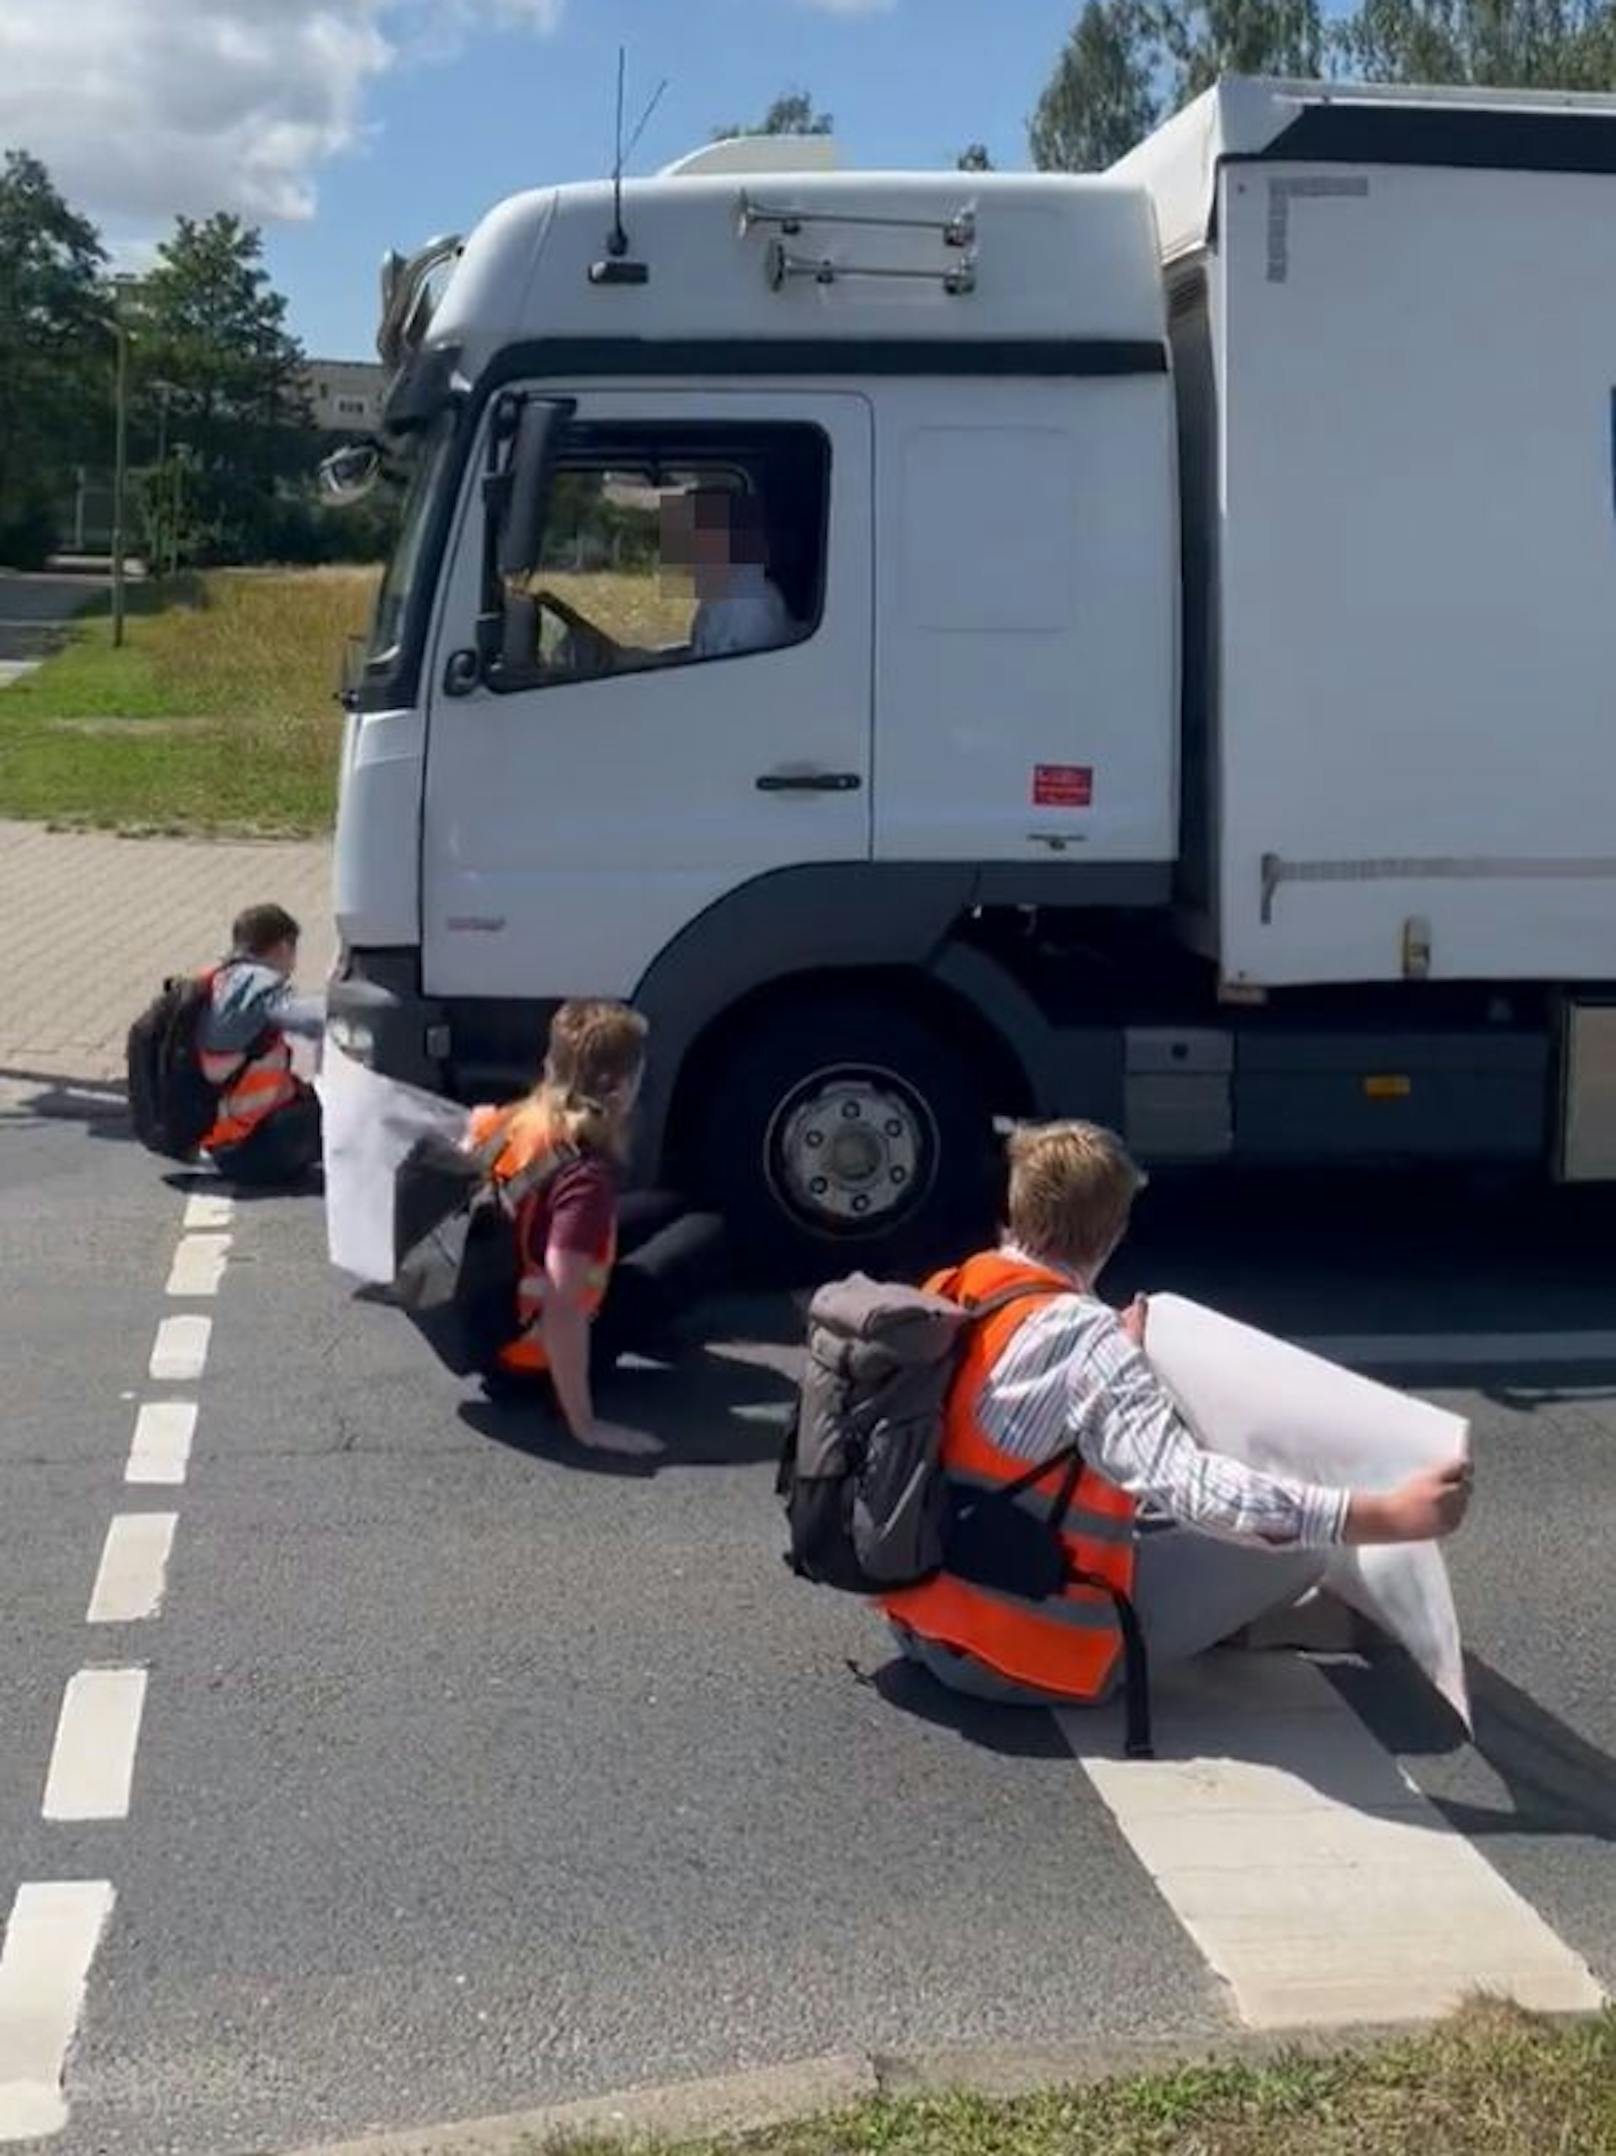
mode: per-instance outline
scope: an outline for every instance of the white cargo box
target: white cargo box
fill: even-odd
[[[1616,100],[1344,91],[1232,82],[1204,97],[1117,170],[1151,190],[1169,271],[1185,465],[1187,575],[1185,764],[1186,870],[1205,942],[1233,983],[1382,981],[1425,970],[1435,979],[1611,980],[1616,958]]]

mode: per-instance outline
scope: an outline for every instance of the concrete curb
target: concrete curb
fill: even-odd
[[[680,2081],[516,2113],[306,2146],[284,2156],[532,2156],[567,2139],[588,2136],[627,2145],[654,2139],[700,2139],[766,2129],[884,2095],[896,2098],[959,2092],[997,2100],[1206,2063],[1263,2065],[1284,2058],[1350,2054],[1430,2031],[1431,2021],[1203,2034],[1200,2038],[982,2046],[945,2046],[905,2054],[880,2052],[840,2054],[700,2080]],[[1583,2013],[1535,2017],[1568,2024],[1593,2018]]]
[[[692,2138],[766,2128],[816,2113],[839,2109],[879,2093],[878,2073],[872,2058],[852,2054],[830,2056],[779,2067],[750,2070],[705,2080],[672,2083],[518,2113],[432,2128],[382,2133],[294,2152],[292,2156],[513,2156],[540,2151],[562,2138],[590,2135],[626,2143],[649,2138]]]

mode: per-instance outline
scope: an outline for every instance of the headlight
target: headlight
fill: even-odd
[[[374,1028],[363,1019],[340,1013],[332,1013],[327,1016],[326,1037],[337,1048],[352,1059],[368,1067],[375,1065],[376,1037]]]

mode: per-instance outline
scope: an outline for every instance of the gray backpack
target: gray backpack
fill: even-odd
[[[804,1373],[777,1480],[789,1527],[788,1565],[804,1579],[865,1596],[919,1583],[941,1570],[949,1527],[948,1498],[940,1458],[947,1395],[972,1326],[1012,1303],[1050,1293],[1038,1286],[1016,1285],[968,1307],[929,1292],[854,1275],[818,1289],[810,1305]]]

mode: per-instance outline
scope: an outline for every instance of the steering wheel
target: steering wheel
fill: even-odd
[[[561,623],[565,632],[560,647],[559,660],[560,670],[587,675],[610,672],[616,663],[620,648],[614,639],[549,588],[541,588],[533,593],[534,604],[542,611],[548,611]]]

